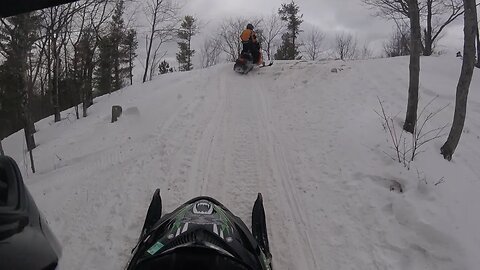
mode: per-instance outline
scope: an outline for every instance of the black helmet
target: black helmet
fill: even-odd
[[[246,28],[252,30],[254,30],[254,26],[250,23],[249,23]]]

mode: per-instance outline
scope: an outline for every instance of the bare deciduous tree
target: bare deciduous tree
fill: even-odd
[[[357,41],[352,34],[346,33],[341,33],[336,35],[334,49],[337,53],[337,57],[341,59],[342,60],[353,59],[356,57],[357,53]]]
[[[158,57],[158,55],[160,48],[164,43],[173,39],[176,32],[175,30],[179,22],[178,13],[178,8],[176,4],[169,0],[148,0],[144,11],[149,27],[149,31],[146,40],[146,58],[144,68],[143,82],[146,82],[148,78],[152,79],[155,70],[158,65],[160,60],[163,57]]]
[[[274,45],[276,40],[285,29],[285,23],[281,19],[278,14],[274,13],[269,17],[263,20],[261,24],[262,30],[262,36],[264,51],[266,52],[268,60],[271,60],[272,51],[274,51]]]
[[[427,56],[432,55],[435,43],[442,37],[443,29],[464,13],[463,3],[462,0],[419,0],[418,2],[421,19],[421,21],[425,22],[424,33],[423,55]],[[366,4],[378,10],[377,15],[389,19],[397,20],[409,18],[409,0],[361,0]]]
[[[307,36],[303,43],[304,43],[305,52],[308,58],[313,61],[317,60],[320,55],[322,48],[323,42],[325,38],[325,33],[321,32],[319,28],[315,27],[307,33]]]
[[[100,40],[103,35],[103,28],[111,14],[111,10],[108,9],[109,5],[109,0],[90,0],[85,2],[84,8],[81,8],[77,15],[81,17],[85,24],[81,30],[79,40],[76,48],[73,49],[79,51],[80,59],[81,64],[78,71],[82,73],[78,78],[80,82],[80,93],[82,104],[83,117],[87,117],[87,111],[90,106],[93,105],[93,75],[96,64],[95,53],[98,48]]]
[[[53,109],[55,122],[57,122],[61,120],[60,112],[62,107],[60,103],[61,97],[60,84],[61,82],[62,72],[67,69],[67,63],[69,62],[62,58],[62,53],[66,54],[66,46],[68,42],[68,37],[71,30],[71,25],[75,16],[84,6],[87,2],[81,3],[83,4],[73,3],[53,7],[41,11],[43,20],[42,24],[43,32],[46,38],[47,78],[48,88],[51,96],[51,100]]]
[[[479,26],[477,22],[476,32],[477,44],[476,42],[477,46],[477,58],[476,67],[479,68],[480,68],[480,35]],[[477,16],[478,18],[478,13]]]
[[[466,115],[467,101],[470,84],[472,79],[475,61],[475,37],[477,29],[477,13],[475,0],[464,0],[465,5],[464,26],[464,55],[461,73],[457,87],[455,111],[453,123],[447,140],[441,148],[441,153],[446,160],[451,160],[458,144],[463,130]]]
[[[417,119],[418,97],[420,70],[421,39],[420,16],[418,4],[418,0],[409,0],[409,7],[410,29],[411,34],[410,49],[409,81],[408,102],[406,116],[403,128],[406,131],[413,134],[416,124]]]
[[[219,57],[222,51],[221,47],[220,46],[220,42],[214,38],[207,38],[204,42],[200,53],[201,61],[202,68],[206,68],[215,65],[219,63]]]
[[[386,57],[393,57],[409,55],[410,53],[410,30],[408,24],[402,24],[397,26],[392,35],[384,44],[383,47]]]
[[[423,54],[426,56],[430,56],[433,52],[434,44],[442,37],[443,29],[455,20],[464,13],[464,5],[462,0],[422,0],[423,6],[424,11],[422,12],[426,18],[426,26],[424,30],[424,47]]]
[[[409,14],[409,9],[408,4],[409,6],[409,0],[361,0],[366,4],[371,7],[377,9],[376,15],[382,17],[389,19],[397,19],[408,18]]]
[[[373,56],[373,52],[371,48],[370,48],[368,43],[365,42],[362,48],[360,49],[359,56],[360,59],[371,59]]]
[[[38,38],[36,34],[37,32],[39,17],[34,13],[27,13],[4,19],[0,19],[0,43],[5,42],[1,46],[6,55],[5,61],[2,65],[2,74],[10,80],[2,82],[6,84],[1,86],[6,88],[3,91],[16,92],[19,98],[15,102],[15,106],[24,131],[26,142],[27,150],[30,154],[30,158],[33,172],[35,171],[33,156],[32,151],[36,146],[34,134],[31,128],[33,126],[32,122],[31,105],[32,93],[29,93],[28,78],[28,55],[32,52],[33,46]]]
[[[427,103],[418,116],[417,123],[414,134],[412,134],[410,142],[408,142],[404,130],[398,131],[396,127],[396,122],[393,117],[387,115],[382,101],[378,98],[382,112],[375,111],[382,121],[382,125],[386,133],[388,138],[387,140],[392,144],[391,148],[394,152],[394,156],[384,151],[384,153],[394,160],[404,165],[408,169],[410,169],[410,164],[421,152],[422,154],[421,148],[425,145],[446,135],[444,131],[447,125],[427,130],[427,124],[449,105],[444,106],[431,112],[426,111],[438,96]]]

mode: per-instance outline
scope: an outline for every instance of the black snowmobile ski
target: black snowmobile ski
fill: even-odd
[[[142,236],[144,236],[147,232],[151,230],[153,226],[161,217],[162,211],[162,204],[160,194],[160,189],[156,189],[153,196],[151,203],[148,209],[143,228],[142,229]]]
[[[253,207],[252,216],[252,233],[255,239],[265,254],[267,260],[271,268],[271,260],[272,256],[270,252],[267,228],[264,208],[263,203],[263,198],[261,193],[259,193]]]
[[[270,67],[273,65],[273,62],[268,63],[270,64],[265,64],[259,67],[259,68],[263,68]]]

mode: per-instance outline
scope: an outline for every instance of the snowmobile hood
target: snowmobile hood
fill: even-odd
[[[263,269],[259,260],[260,249],[242,221],[216,200],[209,197],[199,197],[189,201],[172,212],[162,217],[145,236],[143,241],[139,245],[132,260],[137,267],[130,265],[130,269],[153,269],[153,265],[159,269],[183,269],[184,264],[192,266],[197,265],[196,269],[231,269],[252,270]],[[252,265],[257,266],[252,269]]]

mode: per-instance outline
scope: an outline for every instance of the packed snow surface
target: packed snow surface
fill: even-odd
[[[263,193],[275,270],[369,270],[374,269],[471,270],[480,269],[480,80],[477,69],[471,88],[465,129],[453,161],[445,161],[438,151],[447,137],[427,143],[409,171],[388,156],[394,153],[376,111],[380,111],[379,99],[383,102],[387,114],[392,116],[399,132],[405,112],[408,84],[408,57],[349,62],[333,61],[312,62],[302,61],[279,61],[272,67],[255,70],[245,76],[233,73],[231,63],[202,70],[164,75],[149,83],[135,85],[96,99],[87,118],[75,120],[73,109],[63,112],[64,120],[56,124],[50,117],[37,123],[36,175],[29,171],[21,132],[4,139],[4,150],[20,163],[27,185],[63,246],[61,269],[123,269],[136,242],[153,192],[160,187],[165,210],[170,211],[193,197],[205,195],[217,198],[249,225],[252,206],[258,192]],[[455,99],[455,91],[461,65],[461,60],[449,56],[423,58],[419,109],[438,96],[425,111],[427,115],[449,105],[426,124],[426,132],[452,122]],[[121,105],[125,112],[117,123],[110,123],[111,105]]]

